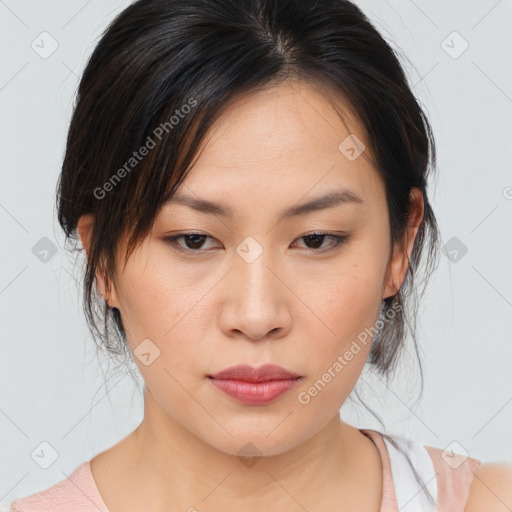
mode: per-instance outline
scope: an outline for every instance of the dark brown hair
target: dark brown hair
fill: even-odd
[[[94,338],[112,354],[129,355],[120,311],[107,309],[94,293],[95,274],[99,268],[108,280],[115,275],[115,253],[122,235],[130,236],[126,259],[149,232],[160,208],[183,181],[209,128],[230,103],[250,92],[293,78],[304,80],[332,92],[333,104],[340,99],[358,116],[366,135],[365,141],[375,167],[385,182],[392,246],[402,241],[410,210],[410,188],[418,187],[424,195],[424,217],[413,248],[405,281],[397,294],[382,301],[381,317],[393,309],[394,319],[386,321],[373,340],[368,362],[383,376],[391,374],[409,330],[416,350],[415,323],[420,287],[419,270],[423,270],[424,286],[436,263],[438,252],[438,230],[427,192],[427,178],[435,168],[435,148],[430,124],[410,88],[397,55],[355,4],[344,0],[139,0],[128,6],[109,25],[91,55],[80,81],[58,188],[58,219],[69,241],[77,239],[76,229],[80,216],[91,213],[95,219],[84,281],[84,308]],[[142,159],[143,147],[150,149]]]

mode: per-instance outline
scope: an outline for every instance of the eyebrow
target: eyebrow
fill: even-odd
[[[292,206],[280,212],[279,218],[287,218],[305,215],[309,213],[334,207],[344,204],[362,204],[364,201],[354,192],[348,189],[338,190],[313,199],[307,202]],[[232,218],[234,214],[232,209],[222,204],[203,199],[182,195],[176,195],[168,200],[166,204],[178,203],[202,213],[211,214]]]

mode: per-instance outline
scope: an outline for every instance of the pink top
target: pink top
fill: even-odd
[[[386,439],[400,440],[401,438],[383,435],[378,431],[367,429],[359,430],[375,443],[381,457],[383,472],[383,492],[380,512],[398,512],[408,504],[407,511],[463,512],[473,477],[481,462],[476,459],[451,452],[447,453],[440,449],[422,445],[403,439],[405,450],[414,462],[416,471],[428,478],[430,487],[426,486],[435,496],[435,505],[421,504],[417,499],[423,488],[411,478],[412,472],[408,464]],[[86,461],[76,468],[70,476],[47,489],[16,500],[11,503],[11,512],[110,512],[103,501],[90,470],[90,461]]]

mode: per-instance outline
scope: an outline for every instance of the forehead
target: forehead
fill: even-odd
[[[252,93],[230,104],[214,124],[202,142],[196,161],[182,185],[183,193],[227,201],[239,201],[246,205],[255,203],[278,202],[282,204],[318,196],[334,189],[350,189],[364,200],[374,200],[383,193],[382,181],[372,164],[368,149],[364,148],[365,135],[359,123],[346,105],[337,103],[343,111],[343,119],[334,110],[323,92],[305,82],[294,81]]]

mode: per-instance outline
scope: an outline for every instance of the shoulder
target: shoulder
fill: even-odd
[[[465,509],[465,512],[479,512],[483,510],[487,512],[509,512],[512,508],[512,465],[500,463],[485,463],[480,466],[474,475]]]
[[[85,512],[92,511],[96,512],[100,511],[104,512],[105,508],[99,496],[92,477],[89,466],[89,460],[79,466],[67,477],[58,482],[54,485],[46,489],[15,500],[10,504],[10,512],[44,512],[75,511]]]

